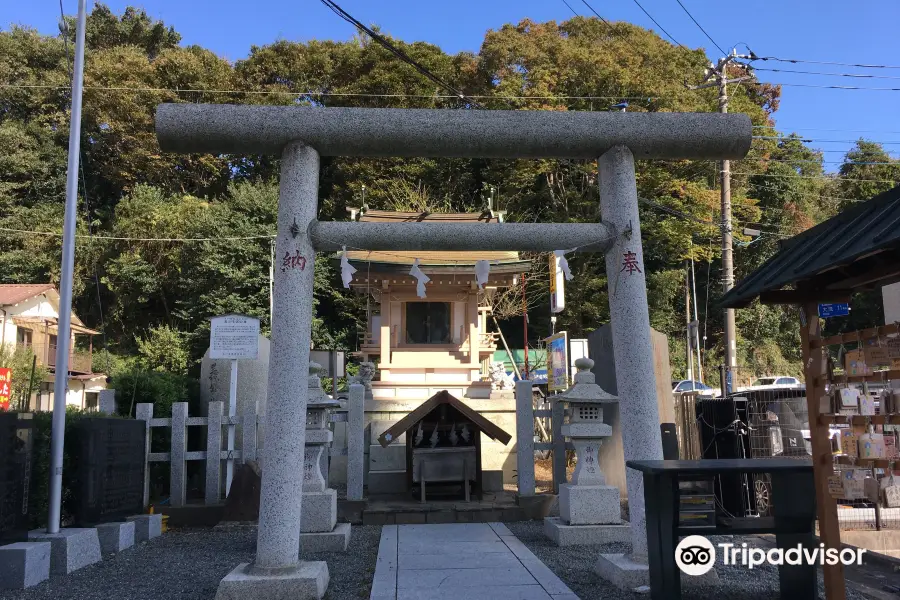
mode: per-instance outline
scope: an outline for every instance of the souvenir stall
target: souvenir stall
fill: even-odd
[[[761,303],[797,306],[809,417],[811,455],[814,469],[819,536],[827,548],[841,548],[838,510],[847,500],[868,499],[882,506],[900,506],[900,477],[892,477],[893,462],[898,462],[894,426],[900,425],[900,398],[891,388],[900,388],[900,330],[896,323],[827,337],[822,334],[826,321],[846,315],[854,294],[900,281],[900,186],[866,201],[861,202],[830,219],[782,243],[778,253],[729,291],[719,304],[724,307],[742,308],[758,298]],[[841,563],[822,566],[827,600],[844,600],[847,592]],[[838,362],[839,347],[857,345],[857,351],[847,354]],[[884,386],[878,406],[871,388]],[[840,429],[840,436],[831,436],[834,427]]]

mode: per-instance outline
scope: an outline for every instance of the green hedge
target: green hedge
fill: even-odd
[[[127,371],[114,377],[111,386],[116,389],[118,411],[122,417],[133,416],[136,404],[145,402],[154,404],[154,417],[170,417],[172,403],[183,401],[189,401],[191,414],[197,414],[199,399],[199,382],[189,377],[160,372]],[[46,527],[49,499],[50,452],[52,425],[52,412],[34,412],[34,433],[32,457],[32,473],[29,495],[29,515],[32,528]],[[73,429],[81,419],[102,416],[95,412],[88,412],[69,406],[66,411],[66,431],[63,462],[63,478],[61,516],[63,525],[69,523],[73,518],[77,441]],[[151,486],[155,497],[166,495],[168,488],[168,465],[153,463],[150,470]],[[154,450],[167,447],[169,432],[157,430],[154,434]]]

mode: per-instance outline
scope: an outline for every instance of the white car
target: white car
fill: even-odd
[[[798,378],[789,376],[766,376],[758,379],[750,386],[741,390],[765,389],[791,387],[800,387],[804,385]]]

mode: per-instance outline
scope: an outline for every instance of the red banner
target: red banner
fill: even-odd
[[[0,368],[0,410],[9,410],[11,393],[12,393],[11,369],[7,368]]]

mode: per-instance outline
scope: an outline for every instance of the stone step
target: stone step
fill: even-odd
[[[401,510],[378,510],[366,509],[362,511],[362,524],[369,525],[413,524],[436,523],[484,523],[525,521],[529,520],[525,508],[516,506],[500,507],[487,507],[474,503],[470,505],[461,502],[452,508],[447,508],[446,505],[439,507],[427,504],[422,507],[405,507]]]

